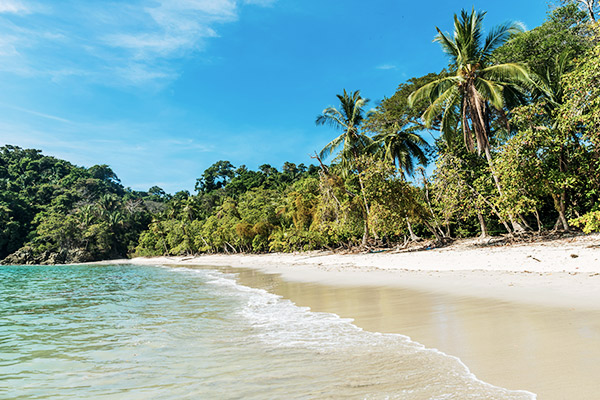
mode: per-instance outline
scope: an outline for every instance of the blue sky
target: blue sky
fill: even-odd
[[[195,180],[211,163],[223,159],[254,169],[265,162],[279,168],[286,161],[310,164],[309,154],[319,150],[337,134],[328,127],[315,127],[314,119],[326,106],[335,105],[335,94],[357,89],[375,105],[377,100],[393,95],[397,85],[409,78],[440,70],[448,61],[433,40],[436,25],[446,32],[452,30],[452,16],[462,8],[487,10],[486,28],[510,20],[522,21],[528,29],[543,23],[547,10],[547,0],[517,0],[464,2],[433,0],[417,2],[382,0],[126,0],[115,1],[87,0],[0,0],[0,143],[40,149],[45,153],[88,167],[97,164],[109,164],[127,187],[143,191],[156,184],[171,193],[182,189],[193,191]]]

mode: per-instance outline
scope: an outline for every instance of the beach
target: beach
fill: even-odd
[[[537,394],[539,399],[596,399],[600,388],[595,369],[600,357],[600,235],[570,237],[544,242],[491,245],[472,240],[459,245],[430,250],[363,254],[342,254],[329,252],[253,255],[208,255],[193,257],[137,258],[118,262],[151,265],[221,266],[225,271],[238,273],[240,284],[264,289],[317,311],[330,312],[346,318],[353,318],[356,325],[368,331],[403,334],[426,346],[460,358],[480,380],[506,388],[527,390]]]

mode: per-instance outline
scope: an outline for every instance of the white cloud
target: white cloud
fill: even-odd
[[[26,6],[20,1],[16,0],[0,0],[0,13],[26,14],[30,12],[30,9]]]
[[[114,67],[111,71],[115,74],[118,79],[111,81],[114,83],[127,86],[128,85],[134,85],[134,86],[151,84],[157,81],[171,80],[177,78],[177,73],[165,67],[161,68],[153,68],[143,63],[133,62],[127,65]]]
[[[383,70],[392,70],[397,69],[397,66],[392,64],[384,64],[377,66],[376,69]]]
[[[118,32],[105,35],[103,39],[107,45],[123,49],[130,52],[129,56],[136,59],[152,60],[158,58],[178,57],[190,51],[196,51],[201,49],[203,40],[219,36],[212,25],[219,23],[231,22],[237,20],[237,7],[234,2],[227,0],[171,0],[159,2],[155,7],[143,7],[139,10],[140,14],[140,25],[132,32]]]
[[[18,52],[16,48],[19,38],[13,35],[5,35],[0,37],[0,57],[11,56],[18,56]]]
[[[72,121],[57,116],[39,112],[37,111],[23,108],[12,105],[0,103],[0,106],[4,107],[29,114],[48,119],[65,123],[72,123]]]
[[[63,71],[77,71],[72,75],[83,76],[96,82],[103,82],[113,85],[146,85],[149,81],[168,82],[176,78],[179,72],[168,62],[203,51],[207,40],[217,37],[219,24],[236,22],[239,17],[240,8],[246,5],[269,6],[277,0],[131,0],[127,2],[113,1],[99,3],[70,0],[60,4],[45,4],[43,8],[17,0],[0,0],[0,70],[26,75],[45,75],[53,79],[63,79],[71,76]],[[13,20],[10,16],[16,13],[30,13],[27,17]],[[56,52],[47,52],[48,47],[53,47]],[[44,58],[38,56],[38,52],[46,53]]]
[[[111,46],[124,48],[132,51],[132,56],[138,59],[160,57],[166,57],[171,55],[182,48],[191,48],[194,42],[185,37],[169,36],[157,34],[151,34],[145,33],[140,35],[128,34],[119,34],[107,35],[106,40],[107,44]]]

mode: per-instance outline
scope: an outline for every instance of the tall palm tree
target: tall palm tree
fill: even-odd
[[[460,16],[454,15],[454,33],[452,37],[437,28],[438,34],[434,39],[450,57],[454,73],[425,85],[414,92],[409,98],[409,103],[413,104],[428,97],[431,102],[422,117],[428,127],[441,115],[442,132],[447,125],[446,121],[451,117],[451,112],[459,107],[464,142],[468,150],[472,152],[484,153],[487,160],[498,191],[502,196],[502,188],[493,167],[489,141],[490,135],[490,121],[493,108],[503,114],[504,107],[514,105],[522,97],[519,85],[531,85],[532,81],[527,68],[521,64],[511,63],[493,65],[491,58],[493,51],[504,43],[512,35],[523,30],[518,23],[506,23],[492,29],[484,40],[482,23],[486,12],[477,12],[473,9],[470,13],[465,10],[461,11]],[[523,229],[511,218],[515,230]]]
[[[363,245],[367,244],[369,237],[369,227],[368,223],[369,215],[369,206],[364,191],[364,187],[360,172],[360,168],[356,162],[359,156],[367,150],[372,143],[372,139],[362,133],[359,128],[366,116],[364,109],[369,100],[361,97],[359,90],[349,93],[344,89],[342,94],[336,95],[340,102],[340,108],[329,107],[324,110],[321,115],[318,115],[315,121],[317,125],[328,125],[342,131],[342,133],[326,145],[319,153],[319,158],[325,158],[338,151],[343,174],[347,174],[350,170],[357,170],[359,183],[364,207],[363,211],[364,229],[362,241]]]
[[[408,99],[411,104],[428,97],[432,103],[423,114],[423,121],[430,126],[441,113],[443,119],[449,117],[448,112],[455,106],[459,106],[461,111],[461,120],[465,145],[471,151],[475,151],[476,142],[478,154],[489,152],[490,115],[491,107],[502,111],[507,100],[512,101],[517,98],[518,83],[529,84],[531,79],[525,66],[515,63],[491,65],[491,56],[493,51],[500,46],[512,35],[523,30],[518,23],[507,23],[494,28],[482,42],[483,31],[482,22],[486,13],[462,10],[460,16],[454,15],[454,34],[451,38],[436,27],[438,34],[433,41],[439,42],[443,49],[450,57],[454,73],[425,85],[414,92]]]

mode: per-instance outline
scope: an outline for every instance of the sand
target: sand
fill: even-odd
[[[540,399],[600,399],[600,381],[596,366],[600,363],[600,235],[588,235],[535,243],[492,246],[472,239],[447,248],[408,252],[388,252],[368,254],[342,254],[327,252],[255,255],[208,255],[196,257],[165,257],[118,260],[122,263],[217,266],[239,272],[241,283],[275,292],[315,311],[333,312],[343,317],[354,318],[357,325],[370,331],[401,333],[424,345],[458,357],[483,381],[506,388],[528,390],[538,394]]]
[[[439,249],[402,252],[387,252],[363,254],[343,254],[331,252],[281,253],[258,255],[231,254],[227,255],[204,255],[196,257],[171,257],[139,258],[117,261],[141,264],[204,265],[243,267],[259,269],[268,273],[278,273],[288,280],[350,286],[363,285],[408,288],[450,294],[474,296],[549,306],[584,309],[600,309],[600,233],[541,242],[509,245],[486,245],[477,240],[464,241],[459,244]]]

